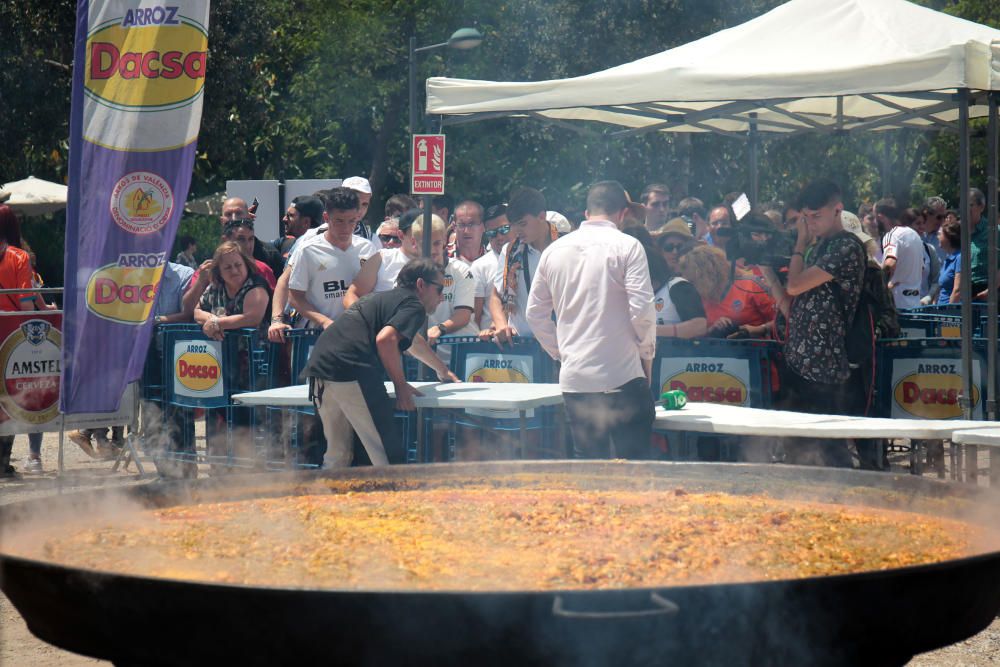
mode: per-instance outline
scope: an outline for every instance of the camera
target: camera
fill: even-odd
[[[777,230],[768,218],[760,214],[750,213],[732,228],[731,237],[726,247],[726,254],[731,259],[743,259],[746,264],[763,266],[779,269],[788,266],[795,246],[795,238],[792,233]]]

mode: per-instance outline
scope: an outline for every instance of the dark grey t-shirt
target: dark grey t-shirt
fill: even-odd
[[[379,332],[388,325],[394,327],[400,334],[399,349],[401,353],[409,348],[414,337],[424,325],[427,315],[423,305],[410,288],[395,288],[388,291],[366,295],[343,313],[319,337],[302,374],[303,378],[313,377],[333,381],[350,381],[373,375],[381,375],[385,372],[376,348],[376,338]]]

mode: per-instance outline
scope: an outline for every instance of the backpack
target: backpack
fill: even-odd
[[[900,332],[897,313],[892,293],[887,284],[887,279],[883,270],[879,265],[868,260],[864,245],[854,234],[848,233],[864,254],[866,259],[864,269],[861,276],[862,288],[857,307],[851,319],[847,324],[845,345],[849,363],[854,366],[873,361],[876,341],[881,338],[897,338]],[[843,309],[843,301],[839,284],[833,282],[834,291]]]

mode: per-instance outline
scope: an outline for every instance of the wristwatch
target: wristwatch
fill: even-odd
[[[442,323],[440,323],[436,325],[440,332],[442,336],[447,335],[448,331],[448,328]]]

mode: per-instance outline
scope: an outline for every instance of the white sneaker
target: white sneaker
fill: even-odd
[[[43,467],[41,459],[33,457],[29,457],[25,464],[24,468],[24,472],[28,473],[39,474],[43,472]]]

